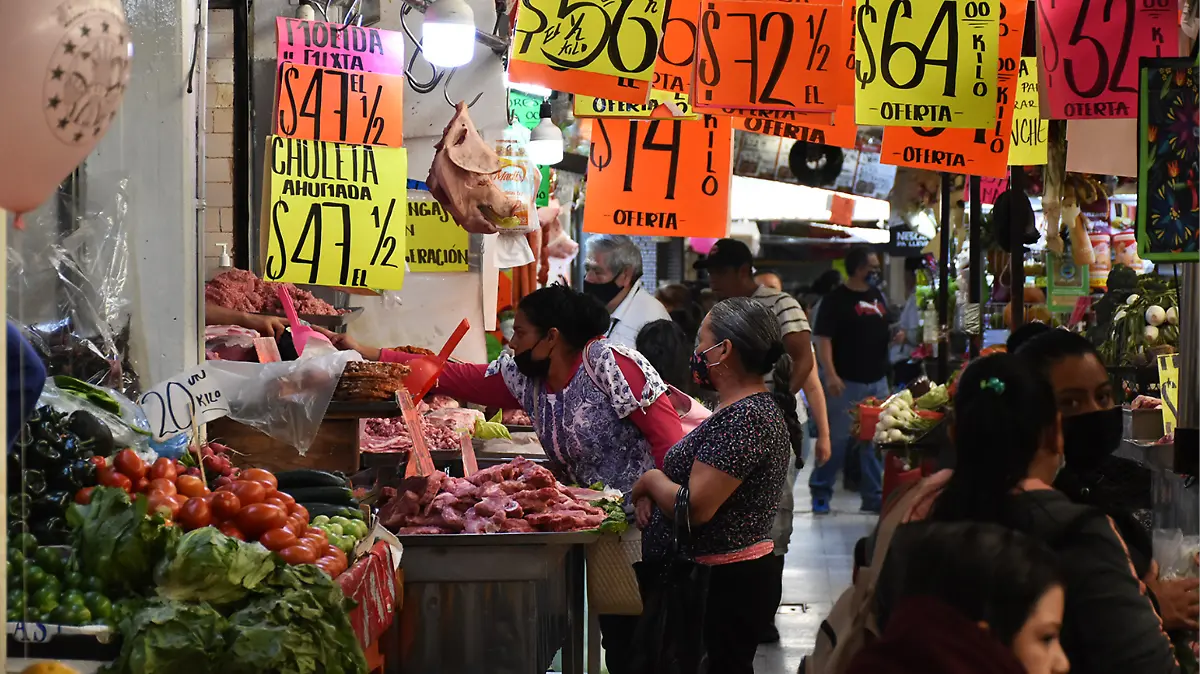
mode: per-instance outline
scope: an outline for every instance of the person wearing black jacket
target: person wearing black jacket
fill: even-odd
[[[957,465],[945,488],[939,494],[928,519],[943,522],[969,521],[998,523],[1043,541],[1058,554],[1067,588],[1063,641],[1074,674],[1175,674],[1181,670],[1162,623],[1131,561],[1126,545],[1110,519],[1094,507],[1075,503],[1051,486],[1064,464],[1062,421],[1052,387],[1041,374],[1013,355],[998,354],[974,360],[959,379],[951,433],[957,448]]]
[[[1115,405],[1112,383],[1093,345],[1085,338],[1069,331],[1047,329],[1021,345],[1015,354],[1048,379],[1054,390],[1057,406],[1063,417],[1065,466],[1055,481],[1055,487],[1074,502],[1100,508],[1112,519],[1127,547],[1136,572],[1152,592],[1168,630],[1200,630],[1200,581],[1193,579],[1160,580],[1153,559],[1152,530],[1151,475],[1149,469],[1130,460],[1112,455],[1122,441],[1122,409]]]

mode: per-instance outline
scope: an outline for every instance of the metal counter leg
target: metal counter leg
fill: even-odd
[[[566,558],[566,580],[568,605],[567,616],[567,637],[563,647],[563,656],[562,660],[563,674],[584,674],[584,630],[586,623],[584,608],[584,545],[573,545]]]

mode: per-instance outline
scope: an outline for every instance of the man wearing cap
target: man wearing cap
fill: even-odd
[[[643,274],[642,252],[627,235],[598,235],[589,237],[586,242],[586,272],[583,291],[603,303],[613,319],[606,337],[614,343],[636,349],[637,334],[645,324],[658,320],[670,320],[670,315],[660,301],[642,287],[640,280]]]
[[[787,294],[769,287],[760,285],[754,280],[753,257],[748,247],[742,242],[732,239],[721,239],[714,244],[707,257],[695,263],[694,268],[708,271],[712,292],[721,300],[733,297],[750,297],[758,300],[773,312],[778,322],[786,351],[794,361],[790,385],[793,394],[800,391],[815,363],[810,337],[811,329],[805,313],[796,300]]]

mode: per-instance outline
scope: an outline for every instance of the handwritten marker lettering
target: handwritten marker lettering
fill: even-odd
[[[296,63],[320,67],[394,75],[404,75],[404,37],[402,33],[359,26],[345,26],[317,21],[309,21],[287,17],[276,17],[277,63]]]

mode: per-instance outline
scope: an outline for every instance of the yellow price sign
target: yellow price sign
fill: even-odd
[[[410,189],[408,193],[406,228],[407,240],[406,260],[411,272],[468,272],[468,249],[469,235],[429,193]]]
[[[690,104],[690,96],[684,92],[669,92],[652,88],[648,102],[644,105],[634,104],[582,95],[575,95],[574,116],[581,118],[588,118],[663,119],[672,119],[695,120],[699,118]]]
[[[512,45],[511,59],[566,69],[602,74],[640,81],[650,81],[653,76],[669,0],[521,0]]]
[[[856,122],[861,125],[898,126],[932,128],[988,128],[996,121],[997,84],[999,57],[999,29],[1003,6],[1000,0],[861,0],[856,7],[856,78],[860,87],[856,97]]]
[[[1159,355],[1156,362],[1159,375],[1159,384],[1162,406],[1164,434],[1169,435],[1174,433],[1178,416],[1178,395],[1179,383],[1178,354]]]
[[[265,245],[264,279],[269,281],[382,290],[400,290],[404,279],[407,149],[352,145],[270,136],[264,171],[265,175],[262,229]]]
[[[1020,64],[1017,93],[1014,101],[1013,116],[1013,123],[1008,161],[1009,166],[1040,166],[1046,164],[1048,155],[1047,146],[1049,121],[1040,116],[1038,70],[1037,57],[1023,57]]]

